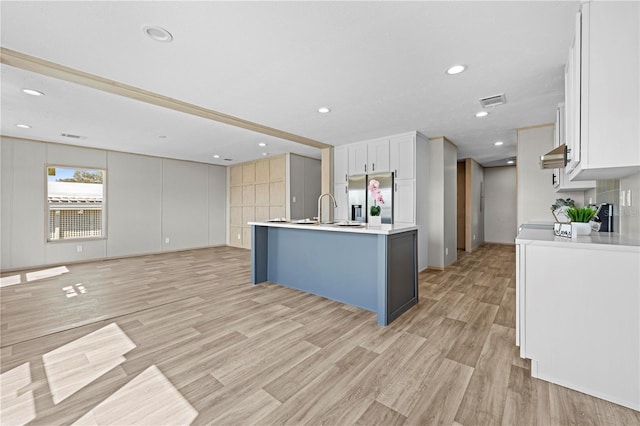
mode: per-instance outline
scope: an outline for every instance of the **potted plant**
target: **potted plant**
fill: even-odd
[[[560,198],[556,199],[555,203],[551,205],[551,210],[556,222],[563,223],[569,223],[571,220],[566,212],[568,208],[575,208],[575,202],[570,198],[564,199]]]
[[[381,206],[376,203],[384,204],[382,194],[379,188],[380,184],[376,179],[371,179],[369,183],[368,189],[371,197],[373,201],[373,205],[370,206],[369,215],[369,222],[368,220],[370,226],[381,226]]]
[[[579,208],[573,207],[566,208],[566,212],[571,221],[572,231],[572,237],[576,237],[582,235],[590,235],[591,231],[591,226],[589,223],[596,213],[594,209],[590,207],[583,207]]]

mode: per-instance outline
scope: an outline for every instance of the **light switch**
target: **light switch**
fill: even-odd
[[[296,201],[296,196],[292,196],[292,202],[295,203]]]
[[[632,202],[631,189],[629,189],[625,192],[627,192],[627,206],[631,207],[632,206]]]

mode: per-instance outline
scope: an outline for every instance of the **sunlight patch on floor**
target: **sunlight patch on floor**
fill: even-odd
[[[137,347],[122,330],[113,322],[106,326],[43,355],[43,361],[54,404],[57,404],[125,361],[124,354]]]
[[[196,417],[198,413],[163,374],[156,366],[151,366],[78,420],[73,425],[101,426],[106,425],[156,425],[165,424],[186,425],[191,423]]]
[[[11,425],[23,425],[36,418],[36,411],[34,401],[33,391],[24,389],[31,384],[31,380],[30,363],[27,362],[15,368],[4,373],[0,374],[0,407],[2,407],[2,424]]]

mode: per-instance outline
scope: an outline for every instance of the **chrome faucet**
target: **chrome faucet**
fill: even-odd
[[[324,196],[329,196],[333,202],[333,207],[335,208],[338,206],[334,197],[331,193],[324,193],[319,196],[318,201],[318,221],[321,223],[327,223],[322,221],[322,215],[321,217],[322,211],[322,200]]]

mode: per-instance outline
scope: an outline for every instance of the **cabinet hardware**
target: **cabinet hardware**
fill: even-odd
[[[348,176],[349,175],[345,174],[345,182],[349,181],[348,180]]]
[[[375,163],[372,163],[372,171],[376,172],[375,171]]]
[[[365,163],[364,168],[365,174],[367,171],[367,166]]]
[[[395,192],[399,191],[398,190],[398,184],[396,183],[394,184],[395,188]]]
[[[395,169],[394,172],[394,178],[397,178],[397,169]]]
[[[345,186],[345,194],[348,194],[348,186]]]

